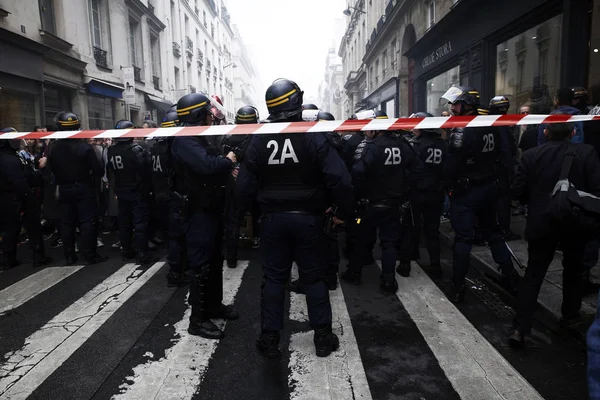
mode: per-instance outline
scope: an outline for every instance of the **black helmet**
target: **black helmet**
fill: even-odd
[[[303,92],[295,82],[287,79],[278,79],[267,89],[265,97],[268,110],[270,114],[268,119],[273,122],[284,120],[302,113],[302,108]]]
[[[588,93],[586,89],[582,87],[578,86],[576,86],[570,88],[574,95],[574,99],[582,99],[586,101],[587,101],[588,95]]]
[[[307,104],[303,104],[302,107],[303,110],[319,110],[319,109],[315,104],[309,103]]]
[[[197,93],[194,93],[183,96],[177,103],[177,114],[181,123],[188,124],[199,124],[204,123],[204,120],[212,104],[209,98],[205,94]]]
[[[475,89],[470,87],[462,86],[452,86],[441,98],[448,101],[448,103],[453,104],[459,102],[475,107],[477,107],[480,103],[480,97],[479,92]]]
[[[175,127],[178,125],[179,121],[176,109],[174,110],[169,109],[169,110],[165,115],[162,120],[161,125],[162,128],[171,127]]]
[[[19,139],[15,138],[16,139],[6,139],[0,140],[0,147],[7,145],[15,151],[20,149],[22,142],[23,144],[23,139]],[[17,132],[16,128],[11,127],[7,127],[7,128],[0,129],[0,133],[6,133]]]
[[[335,118],[331,113],[323,111],[319,111],[317,116],[317,120],[320,121],[334,121],[335,119]]]
[[[115,129],[130,129],[134,128],[134,126],[132,122],[128,120],[123,119],[118,121],[115,126]]]
[[[70,112],[63,112],[58,113],[56,117],[55,117],[58,130],[61,131],[71,131],[80,129],[80,122],[78,118],[74,113]]]
[[[380,110],[365,110],[367,111],[362,111],[352,115],[349,119],[356,120],[377,119],[388,119],[388,117],[386,113]]]
[[[247,105],[249,106],[244,106],[239,109],[236,114],[235,120],[235,124],[254,124],[258,123],[259,119],[259,112],[255,107]]]
[[[494,115],[502,115],[507,113],[510,106],[510,101],[506,96],[500,95],[491,99],[489,105],[489,114]]]
[[[413,113],[413,114],[408,117],[410,118],[422,118],[433,117],[433,115],[427,112],[416,112],[418,113]]]

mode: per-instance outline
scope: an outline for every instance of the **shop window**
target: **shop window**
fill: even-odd
[[[512,104],[509,112],[516,113],[521,106],[526,105],[530,106],[532,113],[543,114],[547,113],[553,108],[553,95],[559,87],[560,77],[562,31],[561,27],[562,15],[559,15],[516,36],[497,46],[496,90],[494,94],[507,96]],[[482,99],[483,103],[488,99]]]
[[[439,98],[451,87],[460,84],[459,79],[459,68],[458,66],[439,75],[432,79],[427,81],[426,86],[427,84],[427,111],[435,116],[441,116],[442,111],[448,110],[447,103]]]
[[[113,102],[111,98],[110,98],[88,94],[88,107],[89,125],[89,129],[94,130],[112,129],[114,125]]]
[[[71,95],[70,90],[50,85],[44,85],[44,98],[45,110],[46,124],[49,125],[54,124],[54,118],[59,112],[72,110],[71,101]]]
[[[13,91],[3,88],[0,92],[0,127],[12,127],[20,131],[29,131],[35,126],[40,124],[39,117],[39,107],[38,96],[31,94],[21,92]]]

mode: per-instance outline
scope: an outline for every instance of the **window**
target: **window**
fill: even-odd
[[[175,90],[179,90],[181,87],[180,73],[178,68],[176,67],[174,67],[175,86]]]
[[[427,6],[427,27],[430,28],[435,24],[435,2],[436,1],[432,0],[427,3],[426,8]]]
[[[56,34],[54,13],[53,0],[39,0],[39,4],[41,20],[42,29],[53,34]]]
[[[129,24],[129,37],[130,57],[130,61],[133,66],[138,66],[142,64],[138,62],[138,51],[137,34],[139,27],[139,23],[131,18]]]
[[[89,129],[95,130],[112,129],[114,126],[113,105],[113,101],[111,98],[90,94],[87,95],[88,102],[88,107]]]
[[[388,63],[387,50],[384,50],[382,57],[382,69],[383,67],[382,76],[382,80],[385,80],[386,75],[388,68]]]
[[[206,28],[207,26],[207,21],[206,12],[207,11],[203,10],[203,23]]]
[[[458,66],[445,72],[426,82],[427,102],[427,111],[436,116],[441,116],[442,111],[448,110],[444,101],[440,101],[440,97],[451,87],[459,84],[459,68]]]
[[[150,37],[151,50],[152,72],[153,77],[161,77],[161,69],[160,48],[160,44],[159,39],[157,35],[151,34]]]
[[[103,48],[102,43],[101,13],[100,6],[100,0],[91,0],[92,37],[93,42],[93,46],[101,49]]]
[[[522,32],[510,39],[501,43],[496,46],[496,81],[495,94],[508,96],[511,106],[509,113],[516,113],[522,105],[530,105],[531,113],[540,114],[547,114],[553,107],[553,95],[560,85],[562,42],[562,33],[561,24],[562,14],[526,31]]]
[[[215,28],[213,23],[211,23],[211,35],[214,40],[215,34]]]

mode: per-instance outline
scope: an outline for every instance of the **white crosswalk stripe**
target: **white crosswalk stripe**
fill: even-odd
[[[190,335],[187,332],[191,310],[189,306],[181,321],[175,324],[177,338],[174,345],[166,351],[164,358],[137,366],[134,370],[134,375],[126,378],[129,383],[122,384],[120,394],[113,396],[114,400],[176,399],[180,400],[191,399],[201,384],[211,358],[219,343],[218,341]],[[224,268],[223,300],[224,304],[232,304],[240,286],[243,275],[248,265],[248,261],[238,262],[238,267],[234,269]],[[223,329],[227,323],[221,321],[215,321],[219,328]]]
[[[116,272],[46,324],[42,328],[26,339],[24,347],[4,356],[5,360],[0,368],[0,398],[15,400],[27,398],[46,378],[58,368],[120,307],[141,287],[164,266],[165,262],[158,262],[146,271],[141,270],[134,264],[126,264]]]

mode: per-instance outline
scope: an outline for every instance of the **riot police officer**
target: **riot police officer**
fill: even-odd
[[[414,247],[418,248],[421,226],[423,226],[430,263],[430,271],[433,277],[441,278],[440,253],[440,240],[439,235],[440,217],[445,196],[444,189],[444,178],[445,164],[448,148],[447,142],[443,139],[441,130],[435,129],[415,129],[410,143],[424,167],[419,175],[415,177],[410,193],[410,202],[413,220],[413,232],[404,232],[402,237],[403,245],[402,255],[408,255],[414,253]],[[410,262],[401,258],[401,263],[396,272],[403,276],[408,276],[410,272]],[[420,118],[433,117],[429,113],[419,112],[410,117]]]
[[[497,209],[497,217],[500,230],[505,241],[519,240],[521,237],[511,231],[511,199],[510,190],[512,178],[514,174],[514,161],[516,156],[517,146],[516,140],[512,132],[514,128],[504,126],[496,128],[500,131],[502,152],[504,154],[509,153],[508,164],[503,163],[506,160],[499,159],[497,164],[499,181],[498,182],[500,191]],[[506,115],[510,107],[510,100],[505,96],[500,95],[491,99],[489,105],[489,115]]]
[[[163,229],[167,232],[168,237],[167,246],[168,251],[167,260],[170,270],[167,276],[167,283],[169,287],[184,286],[189,283],[189,279],[185,272],[185,243],[180,210],[173,192],[173,168],[170,150],[172,139],[164,137],[159,137],[151,150],[152,168],[152,187],[156,206]],[[166,114],[161,123],[161,128],[177,127],[179,123],[175,104]]]
[[[171,154],[173,158],[175,194],[180,200],[189,266],[192,270],[189,301],[192,307],[188,333],[211,339],[220,339],[225,335],[211,320],[212,318],[237,319],[239,315],[232,306],[222,305],[223,293],[222,271],[223,259],[221,252],[223,233],[223,209],[226,181],[236,162],[235,154],[231,152],[225,157],[221,156],[218,148],[212,139],[201,136],[175,137],[171,145]],[[177,103],[177,112],[180,122],[185,126],[213,125],[214,117],[210,110],[214,105],[209,97],[199,92],[183,96]]]
[[[498,158],[509,159],[509,154],[502,153],[500,132],[495,127],[452,128],[449,144],[447,175],[453,186],[452,195],[451,221],[455,234],[453,254],[453,292],[450,300],[457,303],[464,301],[465,279],[468,271],[476,217],[484,234],[485,240],[489,241],[494,260],[499,264],[504,284],[512,290],[516,287],[518,275],[514,269],[509,252],[500,234],[496,219],[496,211],[498,196],[497,174],[496,163]],[[451,88],[441,97],[450,104],[451,112],[454,116],[477,115],[479,104],[479,92],[473,88],[458,86]]]
[[[62,228],[61,233],[64,245],[65,257],[68,265],[73,265],[78,261],[75,252],[76,226],[79,226],[80,234],[80,248],[86,264],[91,265],[106,261],[107,257],[100,256],[97,252],[97,231],[96,226],[98,207],[95,190],[96,182],[100,180],[104,173],[103,169],[92,146],[81,139],[64,139],[56,142],[51,148],[48,155],[48,163],[59,187],[59,202],[61,209]],[[77,116],[70,112],[60,112],[55,119],[59,131],[79,130],[80,122]]]
[[[0,270],[7,270],[20,264],[16,257],[18,237],[21,228],[20,213],[29,193],[28,183],[19,158],[17,152],[20,148],[23,139],[6,139],[0,141],[0,206],[2,210],[0,214],[0,233],[2,237],[2,241],[0,241]],[[5,128],[0,131],[1,133],[14,132],[14,128]]]
[[[115,144],[109,147],[107,157],[107,172],[109,176],[109,181],[114,187],[118,202],[119,214],[119,230],[123,260],[129,260],[135,258],[138,263],[145,264],[151,261],[148,251],[148,237],[147,233],[149,216],[150,166],[149,154],[137,143],[135,143],[132,137],[114,138]],[[133,123],[126,120],[117,121],[115,129],[134,129]]]
[[[340,215],[348,215],[351,211],[352,188],[349,174],[339,156],[323,133],[301,133],[281,135],[256,135],[252,137],[238,176],[238,190],[242,199],[253,198],[257,193],[263,214],[261,233],[261,252],[264,276],[262,284],[261,313],[261,333],[256,346],[268,358],[278,358],[281,354],[278,346],[283,323],[285,288],[289,278],[293,260],[298,266],[300,281],[306,295],[310,325],[315,331],[313,339],[318,357],[325,357],[338,348],[339,340],[332,330],[332,314],[328,291],[325,281],[326,268],[324,254],[323,212],[332,201],[338,205]],[[267,89],[266,98],[270,122],[301,122],[303,93],[295,82],[285,79],[278,79]]]
[[[382,271],[380,279],[380,289],[383,293],[392,294],[397,291],[398,286],[395,275],[400,229],[400,212],[399,208],[405,196],[408,181],[417,175],[422,168],[421,163],[408,142],[392,132],[384,131],[366,131],[367,140],[359,145],[354,156],[355,160],[352,170],[352,176],[355,187],[355,198],[366,200],[366,210],[357,225],[358,237],[374,236],[378,229],[382,252]],[[364,242],[357,242],[356,250],[347,270],[342,277],[346,281],[356,284],[360,284],[362,265],[362,252],[371,250],[366,248]]]
[[[226,240],[227,266],[230,268],[237,268],[239,235],[241,224],[245,214],[245,209],[238,204],[235,194],[235,177],[230,177],[227,187],[225,212],[226,224],[225,236]],[[238,168],[243,159],[245,151],[250,139],[250,135],[243,135],[231,134],[225,136],[221,142],[223,155],[233,152],[236,156],[237,162],[235,167]],[[259,114],[257,109],[252,106],[243,106],[237,111],[235,119],[235,124],[256,124],[259,120]],[[258,224],[253,224],[254,236],[257,238]]]

